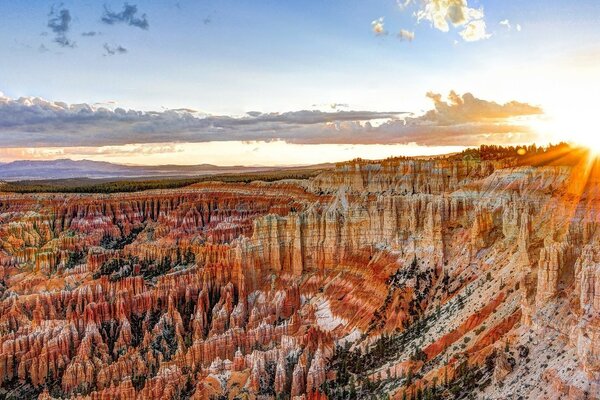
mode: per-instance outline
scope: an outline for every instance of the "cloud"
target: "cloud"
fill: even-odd
[[[62,4],[57,7],[52,5],[48,18],[47,27],[50,28],[55,35],[54,41],[62,47],[75,47],[75,42],[71,41],[67,36],[70,29],[72,17],[69,10],[65,8],[64,9]]]
[[[76,154],[79,155],[102,155],[104,154],[114,156],[146,155],[172,153],[177,153],[185,151],[174,144],[168,144],[160,143],[154,145],[140,144],[136,144],[121,146],[86,147],[65,148],[61,149],[64,155]]]
[[[344,108],[348,108],[351,106],[347,103],[340,103],[335,102],[331,103],[321,104],[316,104],[316,103],[311,105],[312,107],[321,108],[328,108],[333,109]]]
[[[344,108],[349,108],[349,104],[345,103],[332,103],[329,105],[331,109]]]
[[[456,26],[462,26],[473,20],[483,19],[484,15],[482,9],[469,8],[466,0],[425,0],[422,6],[416,13],[418,21],[425,20],[430,21],[436,29],[445,32],[449,32],[449,24]]]
[[[60,158],[108,156],[113,157],[131,157],[143,155],[152,155],[159,154],[161,155],[182,153],[186,150],[174,144],[167,143],[167,144],[162,143],[160,144],[138,144],[119,146],[86,147],[36,148],[29,147],[17,148],[0,148],[0,160],[4,160],[11,161],[17,159],[44,159],[60,157]]]
[[[391,119],[375,128],[370,122],[348,121],[341,121],[323,126],[318,131],[314,128],[295,137],[289,141],[296,143],[377,144],[404,144],[415,143],[419,145],[439,146],[443,145],[474,146],[482,144],[500,143],[504,144],[515,143],[529,143],[537,139],[537,135],[523,122],[519,122],[519,118],[538,116],[544,113],[541,108],[517,101],[513,101],[502,104],[477,98],[471,93],[459,95],[452,90],[445,101],[440,94],[430,92],[426,96],[432,100],[434,108],[420,116],[401,119]]]
[[[446,99],[435,93],[427,93],[433,104],[433,109],[417,117],[406,117],[407,113],[362,111],[294,111],[282,113],[250,112],[241,117],[206,115],[186,109],[145,112],[80,104],[68,104],[36,98],[22,98],[16,99],[0,96],[0,147],[63,147],[86,146],[115,146],[127,144],[149,144],[181,142],[235,141],[263,141],[282,140],[289,143],[308,144],[326,143],[345,144],[400,144],[415,143],[423,145],[475,145],[486,143],[528,142],[535,139],[534,134],[518,118],[538,115],[544,112],[538,107],[515,101],[502,104],[477,98],[468,92],[462,95],[451,92]]]
[[[371,22],[372,32],[377,36],[382,36],[387,35],[387,31],[385,29],[384,23],[384,19],[385,18],[381,17]]]
[[[511,31],[513,27],[513,26],[509,20],[508,19],[504,19],[499,22],[499,26],[500,25],[504,27],[509,31]],[[520,32],[522,28],[520,24],[513,25],[517,32]]]
[[[104,12],[102,16],[101,21],[109,25],[113,25],[117,23],[125,23],[130,26],[137,27],[146,30],[149,28],[149,25],[146,14],[142,14],[142,15],[138,17],[136,16],[138,9],[136,5],[131,5],[127,3],[124,3],[122,11],[117,13],[112,11],[105,5],[104,8]]]
[[[434,28],[444,32],[449,32],[451,26],[455,28],[463,28],[459,33],[463,40],[468,41],[473,41],[485,39],[491,37],[486,31],[485,17],[483,8],[477,8],[469,7],[467,0],[423,0],[414,2],[410,0],[396,0],[402,10],[413,3],[418,5],[414,15],[418,22],[425,21],[429,21]]]
[[[408,7],[412,2],[412,0],[396,0],[397,6],[401,8],[399,9],[404,9]]]
[[[491,34],[486,33],[486,26],[485,21],[481,20],[475,20],[477,21],[472,21],[465,25],[465,27],[459,34],[465,41],[470,42],[477,41],[489,38]]]
[[[105,51],[105,55],[111,56],[113,55],[124,54],[128,52],[128,50],[120,45],[114,46],[110,46],[109,44],[105,43],[103,47]]]
[[[434,105],[434,109],[427,112],[422,117],[416,118],[425,121],[430,121],[443,126],[477,122],[500,122],[510,118],[543,114],[543,110],[539,107],[519,102],[513,101],[503,104],[498,103],[477,98],[471,93],[466,93],[461,96],[452,90],[448,95],[448,99],[445,102],[440,94],[431,92],[427,93],[427,97],[431,99]]]
[[[401,29],[397,35],[398,38],[403,41],[405,40],[410,42],[414,40],[415,36],[415,34],[414,32],[403,29]]]

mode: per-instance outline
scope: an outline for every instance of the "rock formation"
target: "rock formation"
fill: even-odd
[[[32,195],[0,194],[0,397],[102,399],[194,398],[291,398],[304,399],[369,398],[373,394],[401,398],[428,395],[451,399],[459,390],[479,398],[600,398],[600,195],[596,167],[582,184],[580,166],[517,166],[513,159],[484,160],[451,158],[344,162],[310,180],[243,184],[203,183],[180,189],[107,195],[42,194]]]

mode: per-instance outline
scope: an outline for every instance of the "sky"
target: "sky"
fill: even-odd
[[[600,92],[600,4],[597,0],[567,1],[418,0],[234,1],[76,1],[52,2],[37,0],[22,2],[0,0],[0,160],[72,158],[139,164],[151,164],[294,165],[346,160],[356,157],[379,158],[395,155],[439,154],[481,144],[542,144],[564,140],[595,143],[595,95]]]

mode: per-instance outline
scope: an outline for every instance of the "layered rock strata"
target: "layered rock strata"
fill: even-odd
[[[297,398],[301,399],[368,398],[372,396],[455,398],[460,391],[481,398],[600,398],[600,268],[598,171],[595,166],[582,175],[582,166],[517,167],[506,161],[392,159],[379,162],[355,161],[343,164],[310,180],[243,184],[204,183],[182,189],[110,195],[0,195],[0,396],[28,398],[142,399],[153,398]]]

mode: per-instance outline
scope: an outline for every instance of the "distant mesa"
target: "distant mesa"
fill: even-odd
[[[83,178],[124,178],[147,177],[180,177],[217,174],[224,173],[237,173],[260,172],[278,169],[283,169],[270,166],[218,166],[210,164],[141,166],[116,164],[108,162],[85,160],[57,159],[59,160],[21,160],[0,164],[0,180],[8,181],[27,180],[37,180]]]

